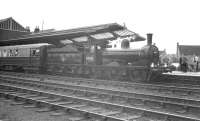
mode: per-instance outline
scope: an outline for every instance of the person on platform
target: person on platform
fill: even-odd
[[[182,58],[180,56],[179,63],[180,67],[180,71],[182,71]]]
[[[183,61],[182,66],[182,70],[183,72],[187,72],[188,68],[188,65],[186,61]]]
[[[196,66],[195,71],[198,72],[198,64],[199,64],[198,60],[198,56],[195,56],[194,58],[194,62]]]

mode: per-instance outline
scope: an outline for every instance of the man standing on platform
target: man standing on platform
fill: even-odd
[[[182,71],[182,58],[180,56],[179,63],[180,67],[180,71]]]
[[[195,64],[196,62],[196,67],[195,71],[198,72],[198,63],[199,65],[198,60],[198,56],[195,56],[194,59]]]

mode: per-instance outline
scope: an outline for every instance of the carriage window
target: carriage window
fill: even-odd
[[[3,57],[7,57],[7,51],[5,50],[3,50]]]
[[[8,52],[8,56],[12,57],[17,56],[18,56],[19,52],[18,49],[10,49]]]
[[[15,49],[15,54],[14,52],[15,56],[17,56],[19,55],[19,50],[17,49]]]
[[[31,49],[31,56],[39,56],[40,49],[39,51],[39,49]]]
[[[1,49],[0,52],[0,57],[3,57],[3,54]]]
[[[13,50],[10,49],[9,52],[9,56],[13,56]]]

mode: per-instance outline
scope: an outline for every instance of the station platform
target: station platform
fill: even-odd
[[[200,77],[200,72],[189,72],[175,71],[171,71],[173,72],[164,73],[162,74],[168,75],[172,75],[185,76],[191,76]]]

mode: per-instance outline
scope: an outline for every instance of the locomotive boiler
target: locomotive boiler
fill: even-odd
[[[119,63],[117,64],[120,65],[139,66],[146,66],[148,67],[152,65],[154,66],[158,65],[159,59],[159,52],[158,48],[154,45],[152,45],[152,34],[147,34],[147,45],[146,45],[141,48],[135,49],[130,49],[130,45],[127,40],[126,42],[129,44],[126,44],[124,47],[122,42],[122,49],[118,50],[108,50],[103,52],[103,59],[105,60],[104,63],[109,64],[111,62]],[[123,42],[124,42],[124,40],[122,41]]]
[[[57,47],[53,45],[25,45],[5,47],[0,47],[0,69],[3,70],[16,71],[29,72],[51,74],[55,74],[71,76],[76,77],[81,77],[103,79],[109,80],[132,81],[146,81],[150,79],[151,75],[151,65],[157,65],[159,60],[159,53],[158,48],[154,45],[152,45],[152,34],[147,34],[147,45],[146,45],[139,49],[130,49],[129,47],[130,43],[124,39],[124,43],[122,43],[122,50],[112,50],[106,49],[101,46],[97,45],[93,45],[86,48],[82,46],[78,46],[73,44],[69,44],[61,47]]]

